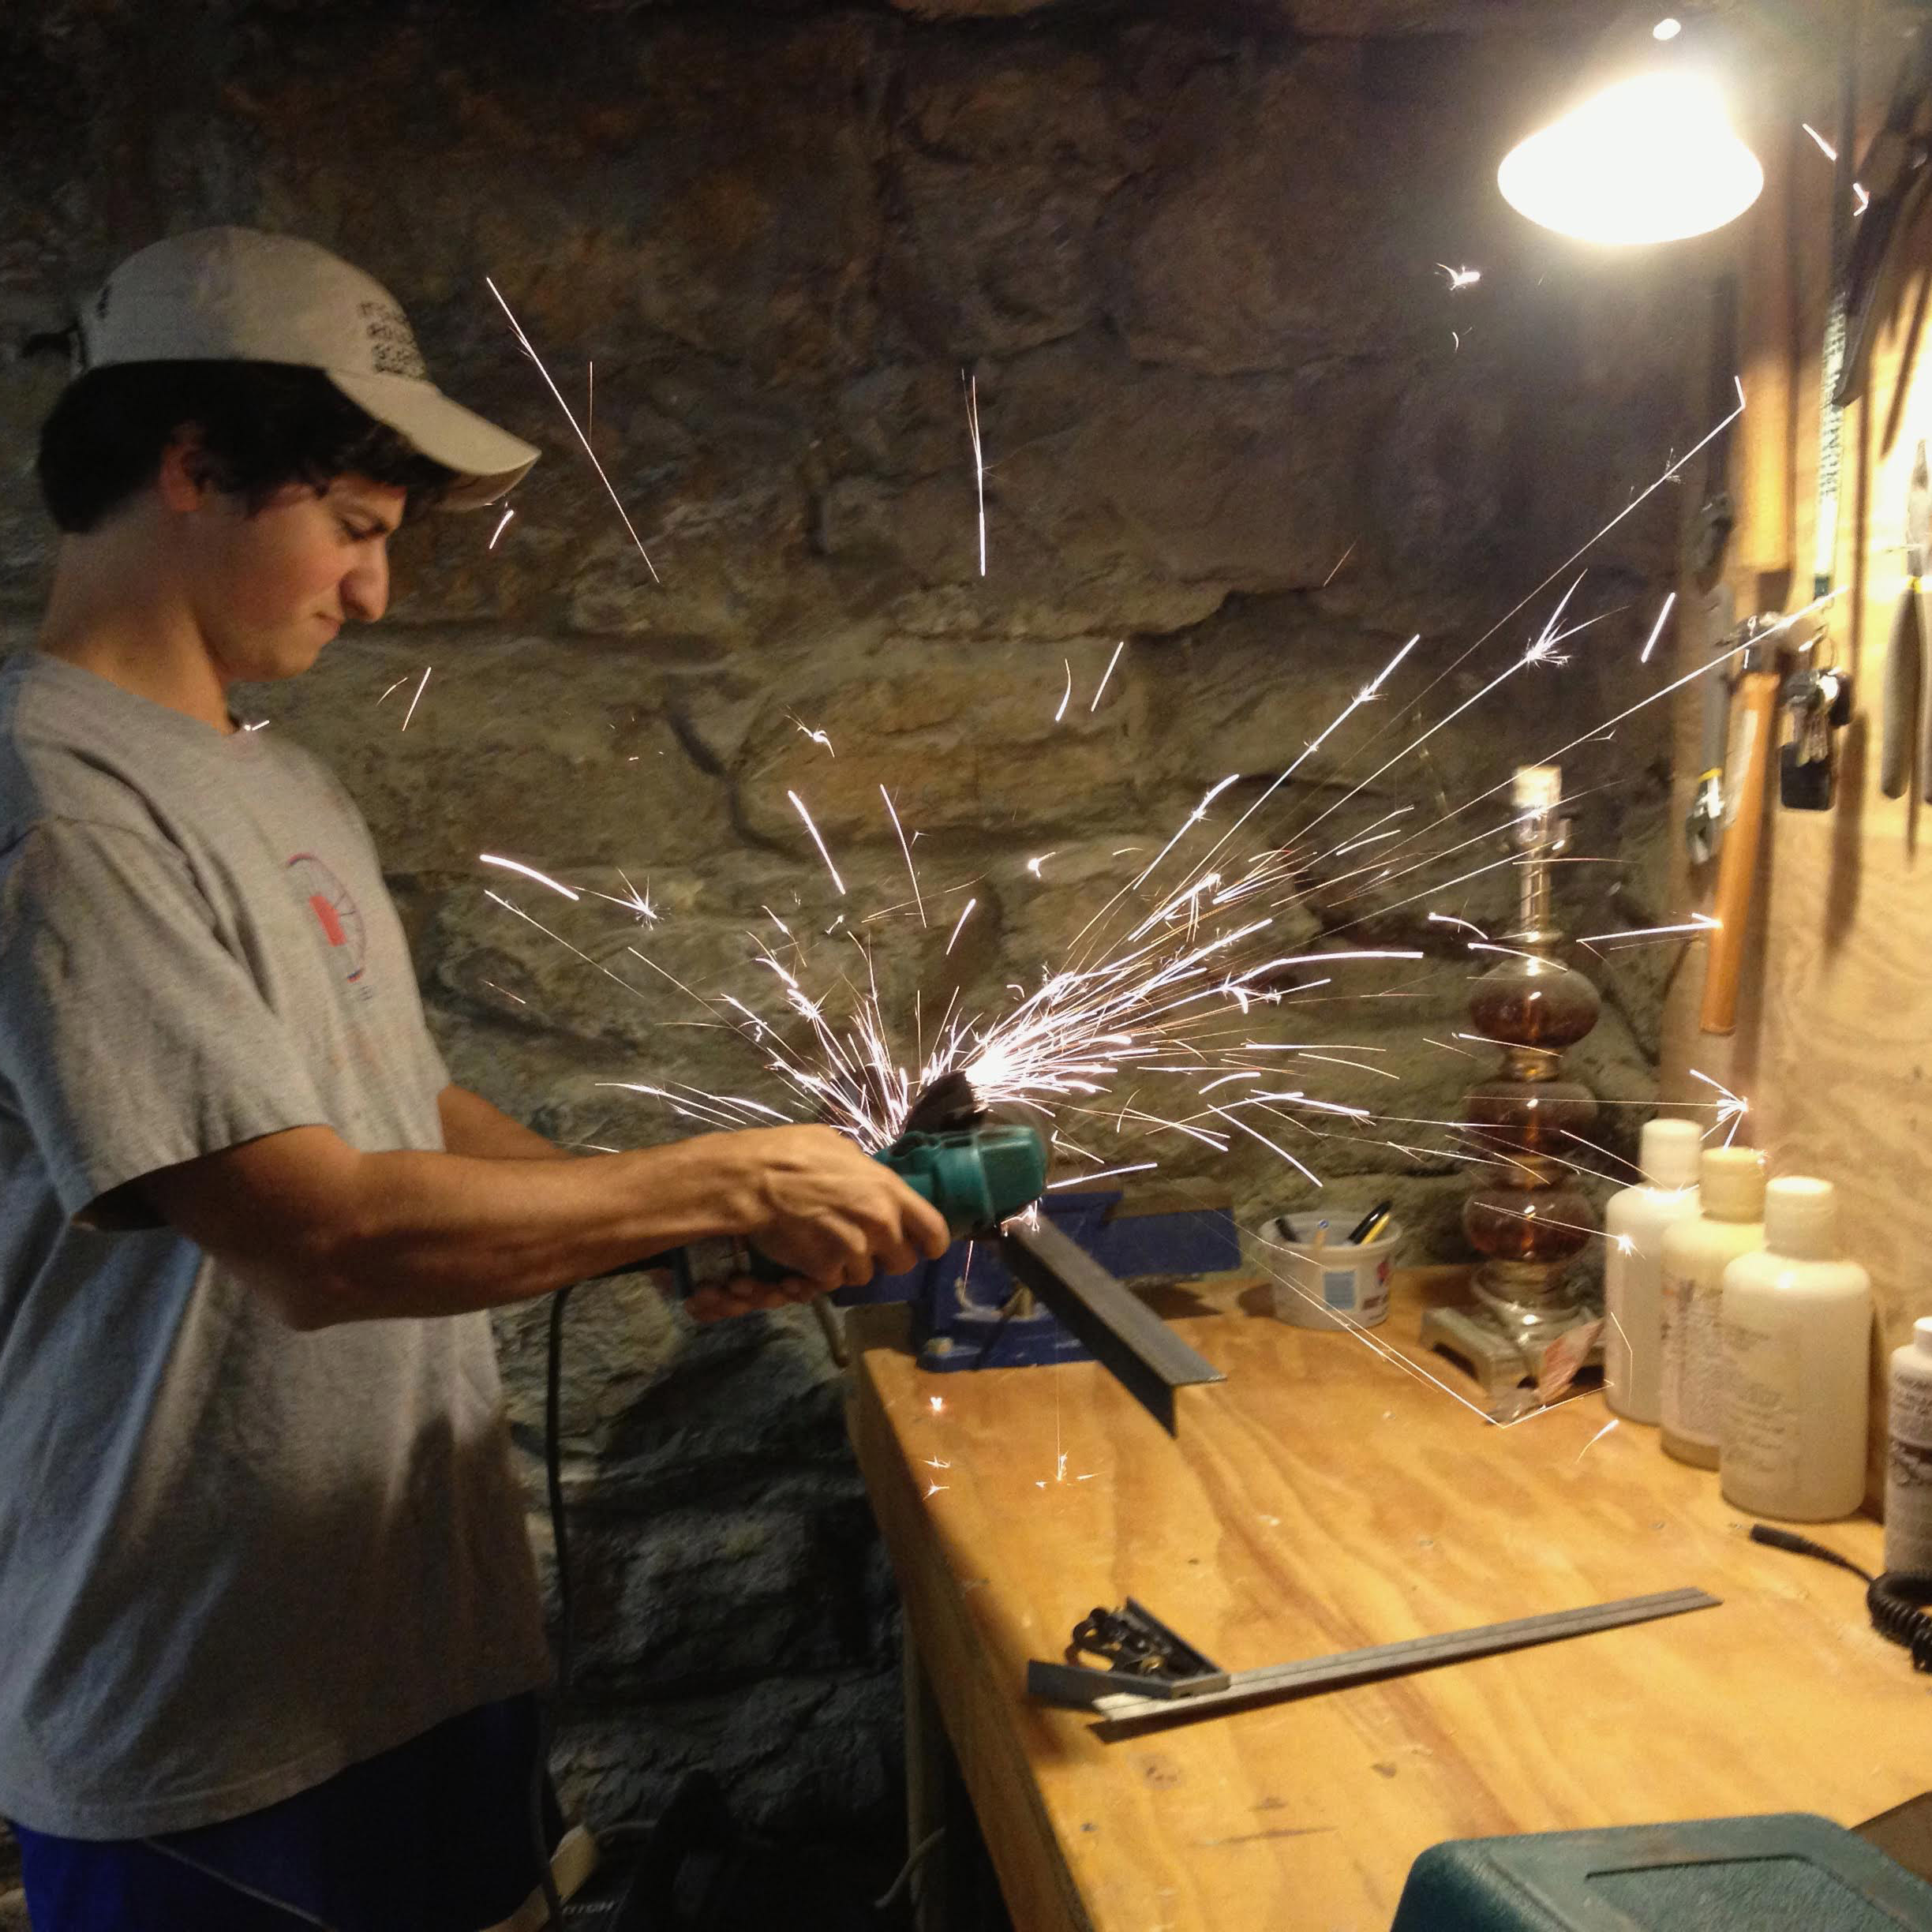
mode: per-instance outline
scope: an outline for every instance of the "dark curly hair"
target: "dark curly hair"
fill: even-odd
[[[453,472],[420,454],[399,432],[375,421],[315,369],[279,364],[197,361],[114,365],[83,373],[63,391],[41,429],[36,471],[43,500],[55,524],[66,534],[88,532],[155,478],[164,451],[184,428],[198,428],[209,483],[244,501],[251,516],[290,482],[306,484],[320,493],[338,477],[352,474],[408,491],[408,516],[432,507],[456,479]]]

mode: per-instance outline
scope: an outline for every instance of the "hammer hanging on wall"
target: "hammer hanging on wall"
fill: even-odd
[[[1718,925],[1710,935],[1699,1024],[1703,1032],[1724,1035],[1734,1031],[1746,933],[1755,886],[1765,807],[1765,796],[1780,683],[1774,641],[1777,619],[1749,619],[1732,645],[1746,644],[1739,683],[1739,710],[1733,728],[1729,768],[1723,787],[1731,830],[1722,843],[1713,910]]]

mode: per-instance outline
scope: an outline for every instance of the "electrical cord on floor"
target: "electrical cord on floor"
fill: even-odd
[[[1756,1523],[1749,1532],[1752,1541],[1827,1562],[1855,1574],[1866,1582],[1866,1603],[1873,1624],[1881,1634],[1910,1650],[1915,1670],[1932,1671],[1932,1572],[1886,1571],[1876,1576],[1837,1552],[1792,1533]]]
[[[546,1825],[546,1781],[561,1709],[570,1692],[574,1659],[574,1597],[561,1467],[561,1410],[564,1324],[573,1286],[567,1286],[553,1294],[549,1313],[545,1399],[544,1452],[546,1499],[552,1531],[558,1604],[556,1676],[553,1687],[540,1705],[537,1746],[528,1791],[529,1828],[538,1863],[538,1885],[553,1932],[563,1932],[564,1909],[552,1870]],[[655,1256],[612,1275],[668,1271],[676,1277],[679,1294],[687,1297],[692,1285],[688,1258],[683,1250]],[[943,1837],[942,1829],[915,1848],[899,1876],[877,1908],[887,1910],[915,1878],[922,1863]],[[600,1843],[608,1850],[632,1835],[649,1845],[652,1833],[616,1828],[600,1832]],[[989,1354],[1020,1303],[1017,1294],[998,1322],[987,1346]],[[627,1926],[643,1923],[633,1915],[622,1920]]]
[[[544,1447],[546,1500],[552,1533],[559,1610],[556,1680],[551,1692],[541,1703],[537,1745],[528,1790],[529,1825],[538,1863],[538,1885],[553,1932],[561,1932],[564,1911],[552,1869],[545,1816],[545,1788],[560,1711],[569,1694],[573,1666],[574,1622],[572,1583],[561,1472],[560,1421],[564,1320],[575,1283],[554,1292],[549,1312],[545,1379]],[[688,1257],[682,1249],[657,1254],[592,1279],[607,1280],[630,1275],[671,1272],[680,1297],[687,1297],[692,1287]],[[603,1840],[615,1842],[608,1831]]]
[[[910,1852],[908,1859],[886,1892],[873,1902],[874,1910],[883,1912],[891,1908],[913,1883],[924,1860],[946,1837],[946,1827],[942,1825],[935,1828]]]
[[[546,1493],[552,1530],[559,1610],[556,1683],[541,1707],[537,1752],[532,1765],[528,1796],[530,1828],[538,1863],[538,1883],[553,1932],[560,1932],[564,1920],[563,1904],[552,1874],[545,1817],[546,1783],[560,1711],[569,1690],[572,1664],[573,1617],[571,1573],[561,1477],[560,1412],[563,1322],[572,1290],[568,1285],[553,1294],[549,1314],[544,1440]]]

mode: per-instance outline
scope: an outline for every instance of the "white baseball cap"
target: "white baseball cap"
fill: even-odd
[[[417,452],[457,474],[440,506],[455,509],[479,507],[504,495],[526,473],[541,452],[448,398],[432,383],[403,309],[376,281],[316,245],[296,237],[224,226],[177,234],[141,250],[117,267],[80,314],[83,367],[89,369],[115,365],[200,360],[275,363],[314,368],[372,417],[399,433]]]

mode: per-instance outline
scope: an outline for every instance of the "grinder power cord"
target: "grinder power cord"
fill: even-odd
[[[876,1158],[941,1212],[955,1237],[995,1233],[1000,1222],[1035,1202],[1045,1189],[1046,1148],[1037,1131],[1027,1125],[987,1121],[963,1077],[949,1075],[916,1103],[908,1120],[914,1124]],[[567,1527],[561,1477],[560,1417],[564,1322],[575,1284],[556,1291],[549,1311],[544,1431],[545,1490],[553,1546],[558,1605],[556,1682],[544,1705],[529,1792],[530,1825],[549,1924],[565,1926],[564,1908],[552,1874],[546,1822],[546,1784],[559,1713],[569,1694],[574,1661],[574,1607]],[[611,1274],[669,1271],[683,1298],[700,1283],[727,1272],[747,1272],[774,1280],[788,1272],[756,1252],[727,1242],[702,1242],[661,1253]],[[612,1930],[646,1923],[635,1913],[620,1907]]]

